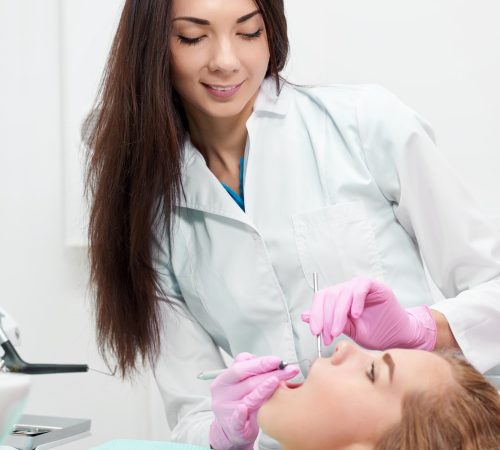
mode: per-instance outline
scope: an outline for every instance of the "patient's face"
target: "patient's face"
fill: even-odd
[[[307,378],[300,387],[292,389],[284,383],[260,410],[258,416],[259,423],[263,430],[282,443],[285,449],[318,450],[353,448],[370,448],[390,426],[397,424],[401,419],[401,406],[404,395],[413,390],[426,390],[452,381],[452,374],[448,362],[439,356],[425,351],[396,349],[383,352],[368,352],[347,342],[341,342],[331,358],[322,358],[314,361]]]

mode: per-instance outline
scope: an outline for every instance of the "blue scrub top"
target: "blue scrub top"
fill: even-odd
[[[239,190],[241,194],[242,195],[239,195],[232,189],[227,185],[226,184],[221,182],[221,183],[232,198],[233,198],[243,211],[245,211],[244,202],[243,182],[244,164],[244,157],[241,157],[240,160],[239,184]]]

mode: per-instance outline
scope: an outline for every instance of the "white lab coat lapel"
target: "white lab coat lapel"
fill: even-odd
[[[210,170],[200,152],[187,139],[184,149],[185,163],[183,169],[183,176],[184,198],[182,194],[177,206],[184,207],[222,216],[244,223],[253,228],[254,227],[249,218],[228,194],[220,182]]]
[[[251,205],[253,199],[252,192],[252,186],[245,183],[244,188],[246,214],[228,194],[220,182],[210,170],[201,154],[188,139],[184,145],[183,184],[185,196],[178,201],[178,206],[197,210],[226,217],[243,223],[256,230],[256,228],[248,212],[252,210]],[[289,100],[289,87],[285,84],[282,88],[280,95],[276,95],[276,86],[274,80],[270,78],[263,81],[254,105],[253,112],[247,122],[249,149],[247,165],[251,165],[252,152],[254,147],[253,143],[257,138],[257,131],[259,124],[259,116],[269,114],[278,116],[284,116],[288,110]],[[261,146],[260,151],[265,151],[265,147]]]

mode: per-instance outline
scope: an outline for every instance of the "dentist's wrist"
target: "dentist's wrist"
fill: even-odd
[[[210,426],[209,435],[209,444],[211,449],[222,450],[253,450],[254,443],[249,443],[237,444],[232,441],[228,436],[222,427],[216,419],[214,419]]]
[[[450,349],[454,350],[461,351],[461,350],[454,336],[448,321],[445,315],[438,311],[430,308],[430,312],[435,321],[437,330],[436,342],[435,349]]]
[[[407,314],[411,317],[414,325],[414,332],[413,330],[414,340],[410,344],[409,348],[418,349],[428,351],[432,351],[436,348],[437,332],[437,324],[431,313],[431,311],[427,305],[420,306],[406,309]]]

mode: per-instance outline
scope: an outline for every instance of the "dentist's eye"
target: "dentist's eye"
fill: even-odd
[[[190,45],[195,45],[201,41],[202,37],[194,38],[189,38],[179,35],[178,36],[178,40],[181,44]]]
[[[257,38],[261,36],[263,31],[263,29],[259,28],[256,32],[248,34],[241,34],[241,36],[245,39],[249,40]]]
[[[372,362],[369,369],[366,372],[367,377],[369,378],[372,383],[374,383],[375,379],[375,365],[373,360]]]

